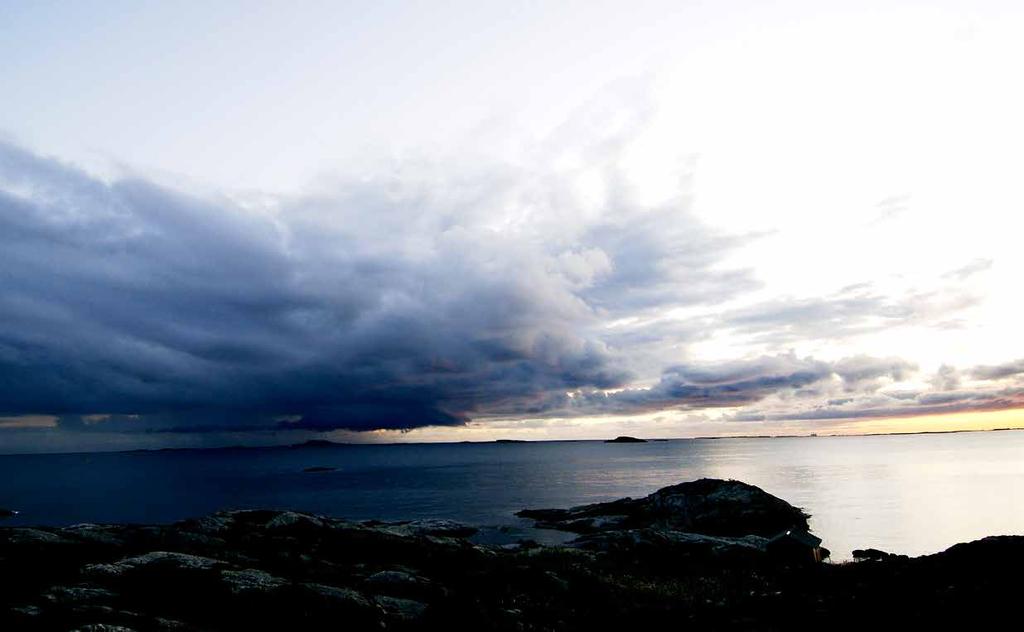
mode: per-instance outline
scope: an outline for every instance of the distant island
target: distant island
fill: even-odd
[[[0,630],[332,630],[502,630],[591,632],[597,630],[990,629],[1016,615],[1019,570],[1024,564],[1024,536],[999,536],[954,546],[942,553],[914,558],[871,549],[856,551],[857,562],[830,564],[820,539],[808,531],[808,514],[759,488],[736,481],[703,479],[666,487],[645,497],[559,509],[525,509],[518,515],[540,527],[575,534],[575,539],[558,546],[542,546],[525,538],[509,544],[477,544],[477,527],[448,520],[361,522],[281,510],[226,511],[169,525],[93,525],[0,528],[0,576],[8,579],[0,596]]]
[[[311,448],[318,448],[341,447],[350,445],[352,444],[331,441],[322,439],[312,439],[302,443],[294,444],[287,446],[294,449]]]
[[[613,439],[607,440],[606,439],[605,443],[646,443],[647,440],[639,438],[628,436],[619,436]]]
[[[320,473],[336,471],[337,468],[329,466],[314,466],[310,467],[306,467],[303,471],[307,473]]]

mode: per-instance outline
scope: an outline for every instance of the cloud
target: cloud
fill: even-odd
[[[970,277],[988,270],[993,266],[993,259],[983,258],[978,258],[963,266],[957,269],[947,272],[944,277],[962,281]]]
[[[833,361],[776,352],[719,362],[687,361],[691,342],[736,334],[771,351],[807,340],[839,340],[903,325],[937,326],[978,299],[959,285],[892,296],[867,283],[848,286],[830,297],[748,299],[761,285],[751,269],[729,267],[729,255],[757,237],[715,231],[689,212],[684,193],[661,204],[643,204],[617,168],[619,142],[588,144],[568,167],[538,155],[535,160],[463,166],[404,164],[371,177],[338,181],[301,195],[239,200],[223,196],[200,196],[136,176],[105,181],[64,163],[0,144],[0,411],[0,428],[65,433],[241,433],[255,431],[396,430],[484,422],[722,409],[728,419],[808,419],[877,416],[1020,405],[1015,388],[962,382],[1006,379],[1024,372],[1019,362],[960,371],[943,366],[925,391],[892,390],[917,370],[907,359],[854,355]],[[594,164],[602,190],[594,192]]]
[[[997,365],[978,366],[973,368],[968,372],[974,379],[983,380],[996,380],[1024,375],[1024,359],[1020,359]]]
[[[943,364],[936,372],[934,376],[930,379],[930,384],[936,389],[942,391],[947,391],[954,390],[960,387],[961,383],[961,372],[953,366]]]
[[[904,326],[948,327],[950,315],[977,305],[981,300],[971,289],[957,286],[926,290],[910,290],[901,294],[891,295],[874,290],[871,284],[864,283],[850,286],[831,296],[804,298],[787,297],[770,299],[723,312],[717,318],[717,326],[749,337],[754,342],[771,345],[783,346],[807,339],[836,340],[855,337]]]
[[[1002,410],[1024,407],[1024,359],[996,365],[984,365],[965,370],[943,364],[925,381],[930,388],[906,388],[895,385],[914,376],[916,367],[897,358],[881,359],[861,356],[834,362],[833,371],[843,379],[845,395],[838,397],[825,397],[827,389],[802,402],[778,397],[763,398],[745,409],[729,414],[725,418],[740,421],[802,421],[840,419],[891,418],[964,412]]]
[[[983,384],[962,387],[958,386],[948,390],[892,391],[877,391],[824,401],[812,401],[802,405],[794,405],[789,401],[785,407],[754,406],[728,416],[728,419],[743,421],[802,421],[844,419],[891,418],[969,412],[1000,410],[1024,407],[1024,386],[993,387]],[[940,386],[951,386],[950,382],[943,382],[944,376],[940,370]]]
[[[871,224],[877,224],[893,220],[906,214],[910,209],[911,196],[908,194],[895,194],[887,197],[879,201],[876,205],[879,214],[871,221]]]
[[[574,413],[599,414],[632,413],[670,409],[698,409],[738,407],[758,402],[770,397],[796,397],[819,396],[836,388],[848,391],[867,391],[903,378],[915,370],[912,364],[898,359],[882,359],[860,356],[843,359],[832,363],[789,353],[728,362],[681,365],[666,369],[657,383],[649,388],[631,388],[608,392],[592,390],[572,393],[564,404],[566,410]]]
[[[0,416],[53,415],[67,431],[203,430],[260,428],[369,429],[461,424],[474,416],[540,408],[573,390],[622,388],[635,376],[623,366],[641,366],[604,334],[611,319],[659,308],[721,302],[756,284],[750,271],[723,269],[721,259],[743,239],[719,234],[697,221],[680,203],[646,207],[635,202],[625,185],[596,205],[573,193],[574,174],[545,166],[476,168],[451,179],[428,170],[339,183],[315,193],[248,204],[221,197],[199,197],[134,176],[105,182],[74,167],[3,144],[0,148],[0,345]]]
[[[863,355],[859,355],[842,359],[834,364],[833,372],[840,377],[850,390],[861,388],[866,384],[874,383],[883,378],[899,381],[906,379],[917,370],[917,366],[906,360],[897,357],[879,358]]]

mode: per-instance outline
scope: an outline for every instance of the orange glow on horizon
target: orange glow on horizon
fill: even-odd
[[[508,422],[475,421],[460,427],[424,427],[405,432],[386,430],[369,432],[375,442],[419,442],[492,441],[498,439],[514,439],[534,441],[557,440],[598,440],[620,435],[629,435],[644,438],[684,438],[711,437],[836,435],[843,436],[936,432],[983,431],[1001,429],[1024,429],[1024,408],[993,411],[976,411],[906,417],[844,419],[812,421],[748,422],[713,420],[691,422],[660,419],[656,416],[579,418]],[[366,437],[338,433],[336,440],[365,441]]]
[[[839,424],[830,427],[826,432],[830,434],[847,435],[916,433],[923,432],[978,431],[1001,429],[1024,429],[1024,408],[993,411],[978,411],[896,418],[845,420]]]

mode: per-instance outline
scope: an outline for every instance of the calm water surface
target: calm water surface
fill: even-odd
[[[736,478],[756,485],[812,513],[812,527],[839,560],[848,558],[853,548],[873,547],[915,555],[939,551],[953,544],[993,534],[1024,534],[1024,431],[863,437],[691,440],[625,444],[593,442],[557,442],[506,444],[434,444],[311,448],[0,456],[0,506],[21,510],[20,516],[3,524],[71,524],[81,522],[168,522],[227,508],[277,507],[298,509],[356,519],[454,518],[480,525],[522,525],[512,514],[523,507],[556,507],[644,495],[666,485],[701,477]],[[333,466],[337,471],[313,474],[301,471],[309,466]]]

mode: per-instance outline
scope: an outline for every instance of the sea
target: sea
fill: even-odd
[[[228,508],[272,508],[293,509],[359,520],[453,519],[485,527],[482,532],[555,543],[567,535],[534,529],[513,514],[523,508],[561,507],[646,495],[664,486],[704,477],[736,479],[755,485],[811,513],[811,526],[837,562],[849,559],[854,549],[871,547],[912,556],[937,552],[954,544],[996,534],[1024,534],[1024,430],[879,436],[683,439],[624,444],[585,441],[307,446],[0,456],[0,506],[20,512],[0,526],[93,523],[167,523]],[[329,471],[307,472],[307,468],[335,468]]]

